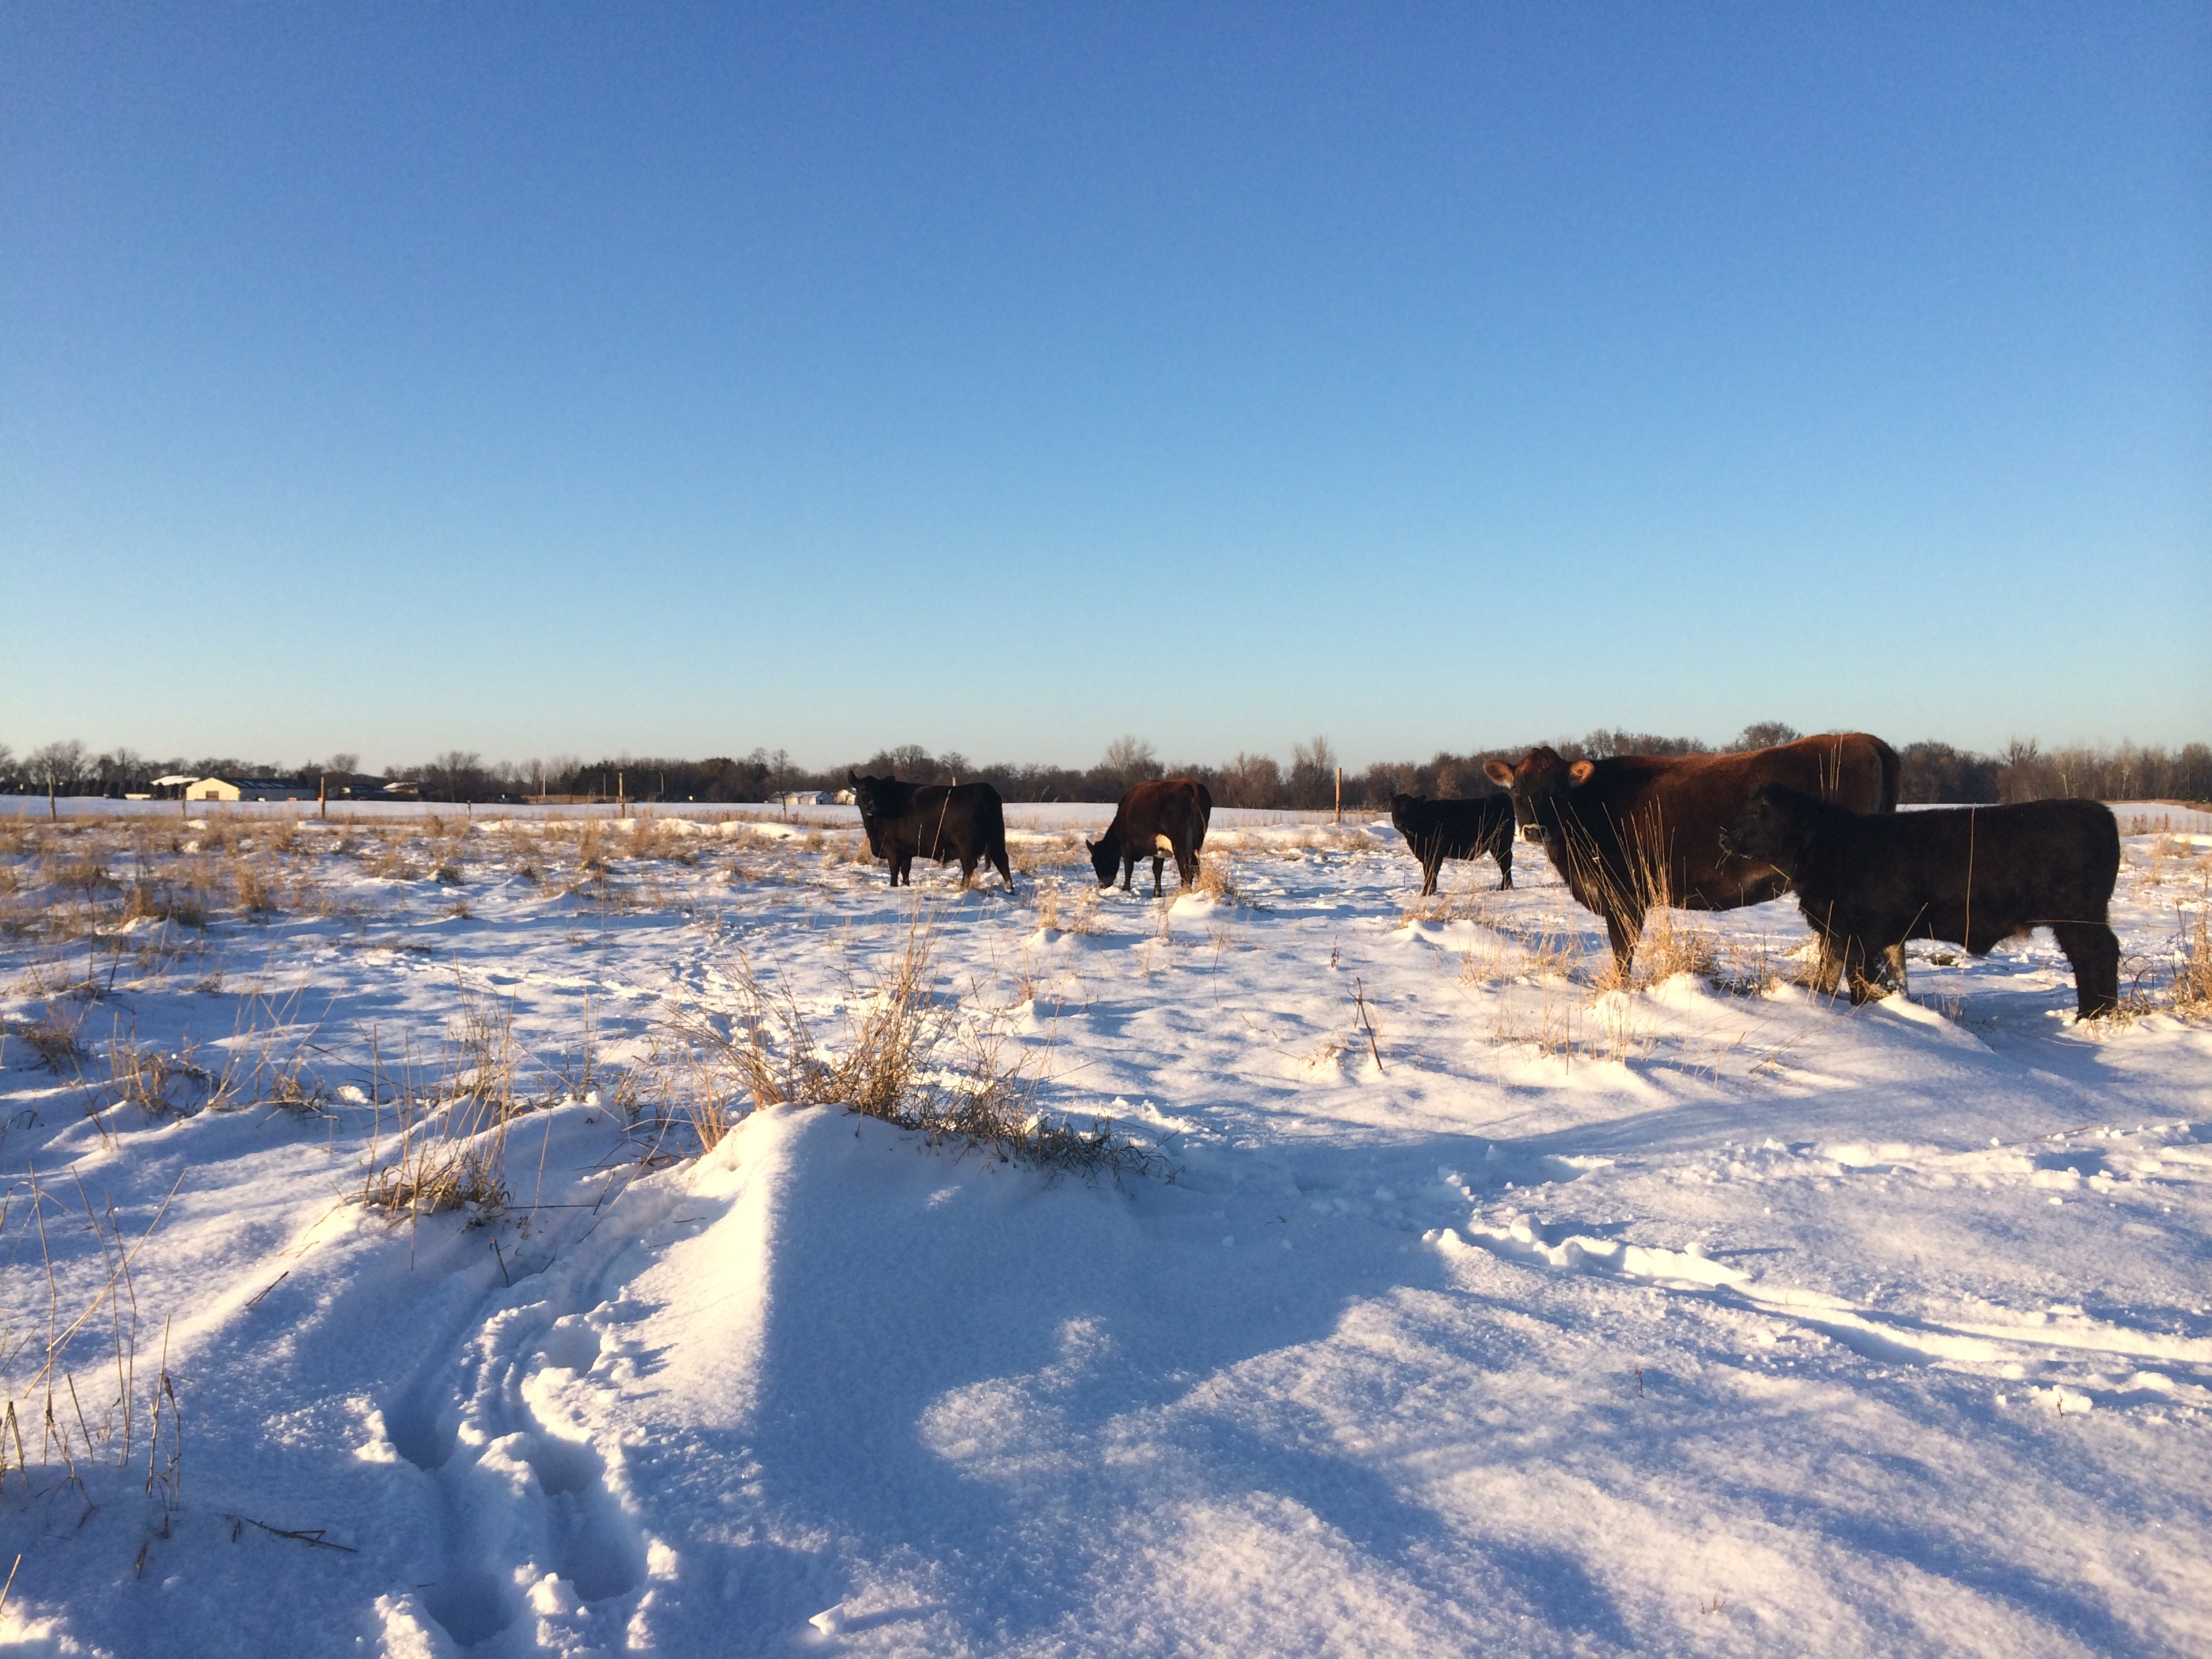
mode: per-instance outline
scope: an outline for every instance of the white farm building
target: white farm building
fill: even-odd
[[[196,801],[236,802],[310,800],[316,799],[316,790],[288,780],[241,777],[238,778],[207,777],[192,781],[185,790],[186,799]]]

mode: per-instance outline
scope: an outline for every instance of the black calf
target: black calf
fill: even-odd
[[[2049,926],[2074,970],[2081,1018],[2109,1012],[2118,1005],[2118,945],[2106,919],[2120,858],[2118,826],[2108,808],[2077,799],[1863,817],[1784,786],[1761,786],[1722,837],[1726,851],[1774,866],[1788,878],[1805,916],[1847,974],[1854,1004],[1878,994],[1869,978],[1876,964],[1909,937],[1950,940],[1980,956],[2005,939],[2038,926]]]
[[[1435,893],[1441,863],[1446,859],[1474,860],[1487,854],[1496,860],[1501,872],[1500,889],[1510,889],[1515,818],[1511,794],[1503,792],[1484,798],[1434,799],[1403,793],[1393,796],[1392,822],[1422,867],[1424,896]]]

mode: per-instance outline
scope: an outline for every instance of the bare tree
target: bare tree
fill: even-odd
[[[74,793],[85,769],[85,750],[82,741],[70,740],[47,744],[27,757],[25,769],[33,784],[46,786],[52,793]]]
[[[456,802],[478,799],[487,792],[488,784],[480,753],[454,750],[441,755],[421,770],[421,790],[425,799],[443,799]]]
[[[1109,743],[1102,758],[1101,767],[1133,779],[1156,775],[1159,769],[1156,751],[1152,743],[1132,734],[1127,734]]]
[[[1741,732],[1732,747],[1738,750],[1750,750],[1772,747],[1795,741],[1803,735],[1796,728],[1780,720],[1764,720],[1749,724]]]
[[[1283,781],[1280,766],[1272,757],[1255,756],[1240,750],[1221,771],[1220,805],[1243,808],[1269,808],[1281,805],[1283,799]]]
[[[1310,742],[1295,744],[1289,785],[1292,805],[1304,809],[1325,807],[1332,804],[1338,758],[1327,737],[1317,734]]]

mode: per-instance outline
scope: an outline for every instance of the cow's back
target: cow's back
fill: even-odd
[[[2066,799],[1999,805],[1946,808],[1863,821],[1837,821],[1820,840],[1830,866],[1821,884],[1844,903],[1882,900],[1915,910],[1948,901],[1983,907],[1992,920],[2002,915],[2018,921],[2104,921],[2122,858],[2117,822],[2109,808],[2095,801]]]
[[[950,856],[1004,845],[1003,804],[994,787],[987,781],[966,784],[921,786],[915,790],[907,819],[921,853],[944,861]]]
[[[1109,833],[1118,836],[1123,848],[1149,851],[1158,836],[1165,836],[1174,846],[1193,851],[1201,848],[1212,811],[1211,793],[1201,782],[1185,778],[1146,781],[1132,787],[1122,797]]]
[[[1595,763],[1589,779],[1574,791],[1576,812],[1585,830],[1595,837],[1615,883],[1630,882],[1651,901],[1724,909],[1777,897],[1788,884],[1777,870],[1723,853],[1719,836],[1762,784],[1778,782],[1859,815],[1891,812],[1896,803],[1896,756],[1887,744],[1868,733],[1827,733],[1763,750],[1714,755],[1618,757]]]

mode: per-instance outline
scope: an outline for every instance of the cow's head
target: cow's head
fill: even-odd
[[[1402,834],[1407,833],[1409,809],[1421,803],[1426,798],[1398,792],[1392,797],[1391,822]]]
[[[1533,749],[1516,766],[1497,759],[1485,763],[1486,775],[1510,793],[1518,833],[1524,841],[1552,847],[1565,841],[1562,812],[1571,788],[1586,781],[1595,769],[1588,759],[1570,763],[1549,746]]]
[[[1097,841],[1085,840],[1085,846],[1090,854],[1094,871],[1102,887],[1110,889],[1119,873],[1121,863],[1120,839],[1110,828],[1106,835]]]
[[[1734,820],[1721,830],[1718,839],[1722,850],[1731,856],[1774,866],[1786,876],[1793,876],[1813,826],[1814,802],[1797,791],[1770,781],[1754,792]]]

